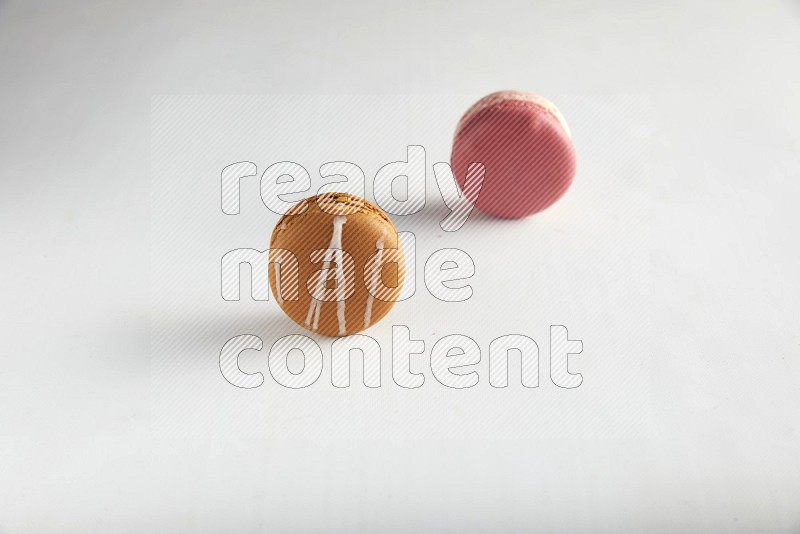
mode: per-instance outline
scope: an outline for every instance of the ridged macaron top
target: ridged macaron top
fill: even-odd
[[[457,135],[463,126],[482,111],[490,108],[495,105],[511,101],[528,103],[539,107],[554,116],[559,122],[569,136],[572,137],[567,124],[563,116],[554,104],[547,99],[541,96],[536,94],[510,90],[505,90],[492,93],[482,98],[470,107],[464,114],[458,124],[456,131]]]

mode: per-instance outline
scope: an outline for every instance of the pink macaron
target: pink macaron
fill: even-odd
[[[544,210],[558,200],[571,185],[576,171],[576,157],[569,130],[563,117],[552,103],[537,95],[515,91],[501,91],[486,96],[473,105],[460,120],[455,133],[451,159],[451,165],[460,187],[479,210],[494,216],[505,218],[522,218]],[[474,162],[481,162],[485,168],[485,176],[482,188],[477,192],[465,189],[468,166]]]

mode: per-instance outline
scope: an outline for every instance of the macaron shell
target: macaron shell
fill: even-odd
[[[459,125],[454,140],[451,163],[458,182],[463,191],[469,164],[477,161],[485,165],[485,176],[482,188],[478,194],[466,193],[479,210],[495,216],[505,218],[522,218],[544,210],[560,198],[572,183],[576,168],[575,151],[565,122],[552,104],[547,108],[534,98],[504,97],[502,93],[496,93],[481,100],[467,112]]]
[[[270,244],[270,259],[274,259],[274,249],[287,249],[296,255],[299,265],[299,300],[276,299],[286,314],[300,326],[326,336],[338,336],[356,333],[376,323],[388,313],[400,292],[404,280],[405,268],[400,248],[398,268],[387,267],[383,269],[382,279],[386,286],[394,286],[387,299],[372,298],[369,323],[365,325],[365,313],[370,296],[364,276],[365,266],[370,258],[377,252],[379,240],[385,251],[399,247],[397,232],[393,225],[377,207],[365,202],[365,209],[355,213],[340,215],[321,210],[315,196],[305,200],[306,208],[302,213],[296,214],[300,209],[291,209],[276,225]],[[321,301],[317,328],[306,322],[313,302],[307,283],[313,273],[322,269],[323,262],[311,263],[311,252],[330,247],[336,217],[344,217],[344,222],[341,227],[342,250],[350,254],[354,262],[354,272],[345,273],[349,280],[354,281],[354,293],[344,301],[344,331],[341,331],[338,313],[338,303],[334,301]],[[270,285],[273,295],[278,295],[277,280],[274,267],[271,263],[269,275]]]
[[[482,98],[470,107],[460,120],[457,129],[457,134],[466,123],[481,111],[498,104],[511,100],[528,102],[536,105],[544,109],[550,113],[556,118],[567,133],[571,137],[570,131],[565,119],[556,106],[549,100],[537,94],[511,90],[505,90],[492,93]]]

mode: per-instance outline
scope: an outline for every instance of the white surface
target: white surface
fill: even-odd
[[[799,390],[797,199],[800,192],[800,81],[793,57],[800,46],[800,13],[793,3],[665,4],[656,8],[620,3],[604,8],[559,4],[477,4],[363,6],[153,3],[143,6],[7,3],[0,6],[0,147],[3,157],[0,221],[4,251],[2,331],[5,348],[0,369],[0,532],[340,530],[404,531],[796,531],[800,529]],[[431,345],[446,332],[472,334],[484,352],[495,335],[526,332],[546,348],[548,324],[565,323],[585,347],[574,363],[586,382],[577,390],[561,391],[548,382],[545,365],[538,390],[489,388],[485,352],[476,389],[456,392],[437,385],[427,369],[425,386],[410,393],[390,383],[384,358],[384,385],[374,396],[356,381],[348,391],[334,390],[328,373],[309,391],[283,391],[269,379],[261,389],[241,393],[222,381],[216,361],[221,336],[252,332],[272,342],[260,316],[273,317],[274,303],[219,303],[205,288],[218,289],[218,253],[255,243],[263,218],[245,214],[249,196],[236,223],[206,209],[205,186],[216,188],[219,169],[242,155],[264,167],[280,157],[259,149],[275,130],[237,131],[222,146],[191,143],[176,158],[176,185],[198,171],[185,213],[218,229],[210,235],[193,219],[175,233],[198,241],[169,299],[149,290],[163,280],[157,187],[151,188],[151,97],[164,94],[395,94],[432,111],[407,114],[382,106],[358,120],[391,114],[389,130],[349,128],[329,154],[311,153],[326,144],[321,136],[296,159],[312,171],[333,157],[363,163],[368,178],[412,142],[427,146],[429,164],[447,159],[450,130],[471,100],[503,87],[534,90],[556,101],[569,121],[582,162],[575,188],[553,209],[513,228],[485,219],[441,239],[476,256],[475,298],[499,284],[479,270],[518,239],[536,247],[526,289],[464,304],[431,305],[424,293],[393,312]],[[150,327],[179,341],[174,370],[166,372]],[[529,318],[521,313],[534,289],[544,294]],[[244,363],[266,372],[265,358],[248,356]],[[440,247],[431,236],[419,240],[428,252]],[[436,224],[424,216],[408,227]]]

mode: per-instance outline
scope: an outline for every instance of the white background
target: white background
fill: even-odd
[[[0,532],[81,531],[490,531],[797,531],[800,527],[799,311],[796,199],[800,193],[800,81],[794,56],[800,47],[800,7],[789,2],[638,5],[456,3],[452,4],[341,5],[43,3],[0,3],[0,179],[4,353],[0,370]],[[371,392],[354,379],[349,391],[332,388],[328,371],[307,391],[284,391],[269,378],[264,355],[244,355],[242,365],[267,374],[264,387],[244,392],[224,383],[215,360],[225,339],[244,332],[262,336],[266,345],[291,330],[273,303],[223,302],[217,297],[219,256],[231,248],[265,246],[273,220],[246,185],[240,215],[230,220],[218,211],[218,176],[223,165],[250,158],[262,169],[278,159],[295,159],[313,172],[326,160],[345,159],[362,164],[369,180],[381,164],[401,158],[406,143],[426,146],[429,166],[448,157],[450,136],[460,113],[479,96],[505,87],[536,91],[557,101],[571,126],[580,160],[575,186],[554,208],[529,220],[508,224],[477,217],[456,234],[439,236],[435,190],[423,216],[395,223],[418,234],[420,262],[437,247],[460,247],[476,258],[475,298],[464,305],[434,303],[423,288],[371,332],[388,352],[387,321],[408,325],[427,347],[448,332],[472,335],[484,351],[477,388],[457,392],[438,385],[427,369],[425,386],[408,392],[392,384],[385,358],[382,389]],[[486,347],[498,334],[525,333],[547,351],[549,324],[565,324],[585,348],[570,367],[584,374],[583,386],[566,392],[549,383],[545,359],[538,390],[489,388]],[[267,97],[235,98],[228,132],[214,128],[227,114],[199,105],[167,140],[150,139],[153,95],[274,95],[330,105],[312,117],[322,128],[306,140],[301,119],[280,136],[262,114],[295,117]],[[172,238],[179,267],[164,262],[165,213],[183,217]],[[489,276],[489,264],[518,256],[522,273]],[[164,182],[162,150],[174,150],[174,182]]]

